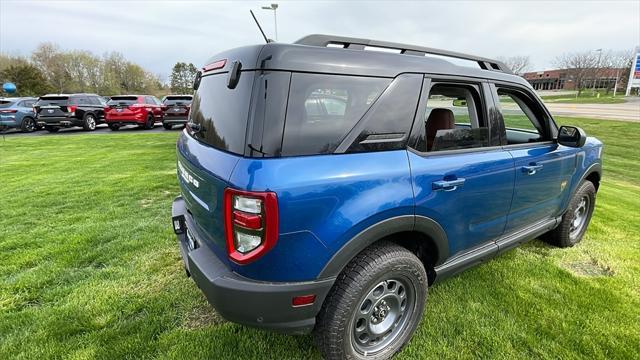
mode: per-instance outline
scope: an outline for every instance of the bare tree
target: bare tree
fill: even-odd
[[[526,72],[531,69],[531,62],[529,56],[514,56],[510,57],[500,57],[497,59],[501,61],[511,69],[513,73],[518,75],[522,75]]]
[[[608,93],[612,88],[616,88],[614,91],[619,87],[626,87],[627,77],[633,62],[633,50],[608,50],[602,54],[601,67],[605,69],[614,69],[616,79],[614,84],[607,84],[606,92]]]
[[[584,51],[582,52],[576,52],[566,53],[559,56],[553,61],[554,65],[562,69],[567,69],[569,80],[573,81],[579,97],[586,85],[584,79],[591,78],[595,79],[595,76],[598,69],[598,56],[592,51]]]

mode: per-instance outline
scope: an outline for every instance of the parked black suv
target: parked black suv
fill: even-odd
[[[164,129],[169,130],[175,125],[183,125],[187,123],[193,96],[191,95],[167,95],[162,99],[164,117],[163,120],[163,125]]]
[[[63,127],[71,127],[76,126],[81,127],[86,131],[91,131],[95,130],[97,124],[104,122],[104,108],[107,104],[101,96],[94,94],[48,94],[41,97],[34,106],[38,126],[43,126],[48,132],[56,132]]]

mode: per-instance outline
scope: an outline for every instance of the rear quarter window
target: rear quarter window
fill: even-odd
[[[249,113],[254,75],[253,71],[242,72],[238,83],[234,89],[228,89],[227,84],[228,74],[224,73],[202,76],[198,89],[194,95],[191,110],[191,122],[201,126],[201,131],[193,131],[189,128],[189,134],[199,141],[218,149],[238,154],[244,154]]]
[[[292,75],[285,124],[282,148],[282,155],[288,156],[332,153],[346,135],[371,106],[376,99],[389,84],[392,79],[350,76],[310,74],[301,74],[297,73]]]

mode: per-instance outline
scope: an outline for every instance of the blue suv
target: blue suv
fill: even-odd
[[[23,132],[32,132],[38,129],[35,119],[35,114],[33,107],[38,98],[24,97],[15,97],[13,98],[0,98],[0,129],[15,128],[19,129]]]
[[[177,172],[182,194],[173,203],[173,223],[186,271],[222,317],[237,323],[289,333],[314,333],[320,352],[327,358],[390,358],[410,340],[422,316],[429,286],[536,237],[565,248],[581,241],[592,215],[601,175],[602,143],[575,126],[558,126],[529,84],[498,61],[444,50],[354,38],[310,35],[292,44],[270,43],[231,50],[214,56],[196,77],[189,122],[177,141]]]

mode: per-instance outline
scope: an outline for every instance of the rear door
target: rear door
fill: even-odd
[[[67,107],[69,104],[69,96],[46,96],[40,98],[36,104],[36,108],[39,117],[47,118],[48,117],[63,117],[67,115]]]
[[[472,250],[491,252],[497,249],[494,240],[503,234],[511,203],[514,177],[513,160],[508,152],[502,149],[494,121],[491,96],[487,84],[472,80],[434,79],[423,86],[423,95],[416,117],[410,142],[412,151],[408,153],[411,167],[416,205],[416,215],[428,217],[439,223],[445,231],[449,240],[449,252],[451,256]]]
[[[503,126],[502,134],[504,147],[513,157],[515,162],[515,184],[513,202],[506,226],[506,232],[514,232],[531,226],[539,222],[552,219],[561,214],[563,202],[568,195],[569,185],[576,168],[576,154],[578,149],[559,145],[553,140],[557,132],[556,126],[551,117],[529,89],[516,85],[499,83],[491,86]]]

